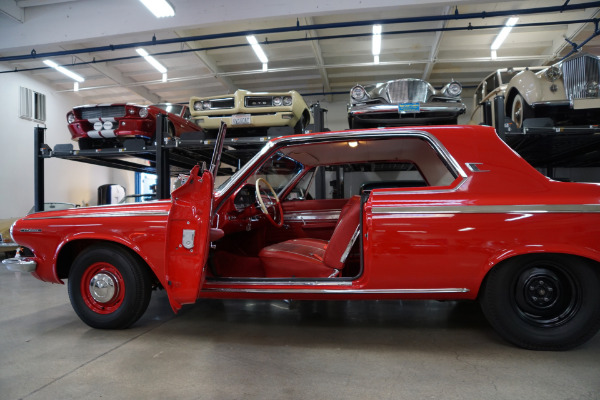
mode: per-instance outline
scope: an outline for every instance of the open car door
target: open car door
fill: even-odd
[[[210,242],[217,239],[220,233],[211,229],[214,186],[214,181],[220,162],[224,139],[226,132],[226,125],[222,123],[217,138],[210,166],[207,169],[205,164],[197,165],[193,168],[187,181],[171,193],[172,205],[168,219],[166,237],[165,260],[165,273],[170,302],[175,311],[179,310],[183,304],[194,303],[205,278],[206,261],[208,257]]]

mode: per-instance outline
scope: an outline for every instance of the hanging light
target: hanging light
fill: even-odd
[[[268,67],[268,59],[266,55],[254,35],[248,35],[250,36],[246,36],[246,38],[248,42],[251,46],[253,50],[258,58],[262,63],[262,69],[263,71],[267,71]]]
[[[152,56],[148,54],[146,50],[142,48],[139,48],[135,51],[141,56],[157,70],[162,74],[163,74],[163,81],[167,80],[166,79],[167,68],[165,67],[153,57]]]
[[[171,17],[175,15],[174,7],[166,0],[140,0],[144,6],[145,6],[153,13],[156,18]]]
[[[81,76],[59,65],[52,61],[47,59],[43,61],[47,66],[51,67],[65,75],[78,82],[84,82],[85,79]]]
[[[380,25],[373,25],[372,48],[372,53],[374,57],[374,62],[375,64],[379,64],[379,57],[381,50],[381,38],[382,26]]]

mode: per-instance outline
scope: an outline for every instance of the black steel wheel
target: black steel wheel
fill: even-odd
[[[92,246],[76,257],[69,273],[68,286],[69,295],[72,306],[77,314],[85,323],[94,328],[105,329],[120,329],[127,328],[138,320],[148,307],[151,295],[151,281],[147,272],[136,258],[124,249],[114,245],[107,244]]]
[[[566,350],[582,344],[594,336],[600,327],[600,273],[596,265],[580,258],[554,254],[552,255],[531,255],[518,257],[502,264],[491,270],[480,293],[480,302],[487,319],[497,332],[506,340],[520,347],[537,350]]]

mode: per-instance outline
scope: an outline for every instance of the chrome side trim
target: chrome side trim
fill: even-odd
[[[285,221],[294,222],[298,221],[301,222],[305,221],[322,220],[332,220],[337,221],[339,218],[340,210],[321,210],[323,211],[310,212],[306,211],[294,212],[287,213],[285,216]]]
[[[502,213],[596,213],[600,213],[600,204],[575,205],[571,204],[563,205],[496,205],[474,206],[427,206],[387,207],[375,206],[372,210],[373,214],[454,214],[477,213],[489,214]]]
[[[427,189],[430,187],[425,187],[420,190],[414,190],[392,191],[372,191],[372,193],[379,196],[394,195],[419,194],[435,194],[450,193],[458,191],[461,187],[468,179],[467,177],[462,177],[461,181],[457,185],[453,187],[449,187],[445,189],[440,189],[436,187],[432,187],[433,189]],[[486,172],[485,170],[481,172]]]
[[[439,294],[462,293],[467,293],[471,291],[466,288],[443,288],[421,289],[338,289],[340,290],[332,289],[271,289],[233,288],[206,288],[201,291],[210,292],[247,293],[268,293],[279,294],[290,293],[313,294]]]
[[[167,216],[170,214],[167,212],[145,211],[138,211],[134,212],[96,213],[92,214],[68,215],[45,217],[28,217],[27,220],[34,220],[57,219],[83,218],[90,218],[113,217],[121,217],[144,216]]]

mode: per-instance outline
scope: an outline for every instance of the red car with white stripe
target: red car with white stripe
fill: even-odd
[[[67,114],[68,126],[73,140],[78,141],[80,149],[102,148],[120,146],[123,140],[130,138],[142,138],[150,142],[154,139],[156,128],[156,115],[161,114],[166,114],[168,118],[168,135],[172,137],[179,137],[183,132],[202,131],[200,127],[190,120],[190,113],[187,105],[161,103],[147,106],[125,103],[105,104],[85,105],[76,107]]]

